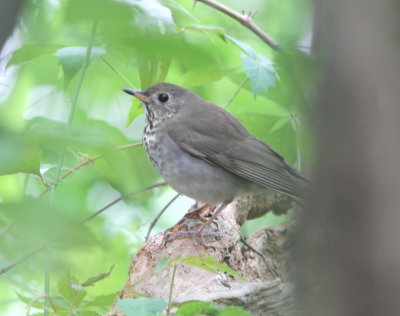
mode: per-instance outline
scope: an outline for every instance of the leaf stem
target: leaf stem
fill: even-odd
[[[172,302],[172,298],[174,282],[176,272],[177,268],[177,264],[175,263],[173,267],[173,271],[170,286],[170,288],[168,300],[167,315],[170,315],[171,306]]]
[[[246,77],[235,91],[234,93],[228,101],[224,108],[227,109],[230,105],[237,95],[245,85],[248,81],[249,79]]]
[[[88,66],[90,62],[90,57],[94,42],[96,32],[98,24],[98,20],[95,20],[93,23],[90,40],[87,48],[83,66],[80,75],[78,83],[73,96],[72,104],[68,119],[68,129],[70,129],[71,128],[76,108],[77,102],[83,82]]]
[[[119,76],[131,87],[133,88],[134,86],[134,84],[124,75],[116,68],[102,56],[102,57],[99,58],[109,67]]]
[[[47,245],[45,249],[45,271],[44,290],[45,294],[44,305],[44,316],[48,316],[49,314],[50,302],[49,298],[50,292],[50,284],[51,276],[50,278],[51,264],[51,250],[50,246]]]

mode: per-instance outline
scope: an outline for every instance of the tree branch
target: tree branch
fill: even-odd
[[[212,0],[198,0],[194,2],[196,3],[198,1],[216,9],[221,12],[231,17],[253,32],[255,34],[265,43],[273,49],[277,51],[281,50],[282,48],[279,43],[278,43],[270,36],[259,27],[253,20],[251,15],[249,14],[240,13],[216,1]]]
[[[83,220],[82,219],[82,223],[85,223],[91,220],[115,204],[131,195],[142,193],[155,188],[167,185],[167,183],[163,182],[145,187],[144,188],[137,191],[125,194],[114,200],[99,210],[89,216]]]

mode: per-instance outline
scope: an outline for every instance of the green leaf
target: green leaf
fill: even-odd
[[[99,295],[97,296],[93,299],[89,301],[85,302],[85,306],[111,306],[116,298],[118,293],[110,293],[112,294],[104,295]]]
[[[176,311],[175,315],[178,316],[188,316],[199,315],[210,316],[219,315],[218,311],[219,309],[211,302],[195,301],[191,301],[187,303],[185,303]]]
[[[22,302],[35,308],[42,309],[44,306],[44,301],[43,303],[44,298],[42,298],[39,300],[38,300],[35,298],[29,298],[23,295],[16,291],[16,293],[18,297]]]
[[[134,98],[132,102],[132,104],[129,110],[126,126],[127,127],[140,115],[144,113],[143,107],[141,106],[141,102],[136,98]]]
[[[42,154],[42,152],[37,144],[31,139],[30,135],[23,133],[22,134],[3,131],[0,128],[0,146],[2,154],[0,156],[0,175],[14,174],[17,173],[29,173],[39,175],[40,173],[40,165]]]
[[[174,1],[167,0],[163,0],[162,3],[165,4],[165,5],[175,9],[180,12],[181,12],[186,16],[197,22],[198,22],[198,19],[194,16],[180,4],[178,2]]]
[[[132,16],[131,4],[127,2],[108,0],[79,0],[77,1],[67,1],[65,13],[67,21],[72,19],[72,22],[76,22],[76,20],[90,20],[111,21],[122,21],[125,23],[131,22]]]
[[[167,267],[168,267],[169,260],[167,255],[164,255],[161,259],[157,261],[156,268],[156,274],[158,275]]]
[[[78,281],[71,275],[68,274],[59,280],[58,283],[57,288],[59,293],[74,307],[78,307],[87,293],[80,285]]]
[[[175,31],[175,24],[173,19],[172,14],[170,9],[162,5],[159,1],[155,0],[137,1],[139,0],[131,0],[130,3],[138,9],[139,9],[140,13],[135,16],[135,22],[141,29],[146,30],[158,30],[159,33],[164,34],[170,33]]]
[[[164,255],[161,259],[157,261],[156,270],[156,274],[158,275],[167,267],[168,267],[180,264],[181,263],[180,260],[182,256],[183,255],[179,254],[177,255],[171,259],[169,259],[167,255]]]
[[[250,45],[244,42],[238,40],[231,36],[225,34],[225,38],[229,40],[235,45],[239,48],[249,56],[253,58],[260,58],[263,56],[258,53],[254,51]]]
[[[273,125],[269,132],[270,133],[272,133],[280,129],[291,122],[291,118],[289,117],[285,117],[278,119]]]
[[[122,299],[117,302],[117,308],[128,316],[142,316],[155,315],[163,311],[167,307],[167,303],[163,299],[159,298],[139,298],[135,299]]]
[[[195,315],[208,316],[216,316],[214,315],[223,316],[250,316],[252,315],[241,307],[237,306],[231,306],[224,308],[220,308],[216,306],[211,302],[195,301],[190,301],[182,304],[179,308],[174,315],[179,316],[191,316]]]
[[[245,311],[242,307],[238,306],[230,306],[221,310],[218,316],[250,316],[253,315],[249,312]]]
[[[277,78],[276,72],[271,62],[264,58],[260,59],[256,59],[245,54],[241,54],[241,60],[247,76],[249,79],[252,87],[254,99],[260,91],[267,90],[271,87],[275,85]]]
[[[189,30],[196,31],[202,33],[212,33],[217,35],[223,37],[225,36],[225,32],[223,28],[216,26],[204,25],[192,24],[194,25],[185,26],[183,29],[183,31]]]
[[[220,271],[225,272],[232,276],[236,276],[245,281],[247,281],[247,279],[235,271],[231,269],[224,263],[220,263],[214,259],[214,258],[207,254],[203,256],[190,256],[185,258],[181,260],[181,263],[196,267],[210,272],[216,274],[220,274]]]
[[[265,115],[278,118],[290,117],[290,111],[278,104],[268,99],[259,99],[254,102],[251,107],[247,106],[239,106],[231,107],[231,111],[235,116],[248,113]]]
[[[277,80],[277,76],[276,71],[271,61],[266,58],[262,55],[253,50],[251,46],[246,43],[240,41],[229,35],[224,35],[228,39],[243,51],[244,53],[241,54],[241,58],[243,67],[250,82],[253,92],[255,98],[260,91],[266,91],[272,86],[274,86]]]
[[[141,85],[141,89],[146,89],[150,86],[156,83],[164,81],[168,73],[171,61],[171,58],[167,56],[163,56],[156,54],[143,54],[139,53],[137,57],[138,57],[139,72]]]
[[[87,51],[87,47],[76,47],[70,46],[68,47],[64,47],[56,51],[55,56],[58,56],[58,61],[61,66],[63,70],[64,76],[64,87],[66,88],[70,82],[77,73],[82,67],[84,63],[85,58]],[[106,52],[104,48],[100,47],[94,47],[91,51],[90,60],[98,58]]]
[[[206,85],[221,79],[226,75],[236,70],[236,68],[219,68],[215,67],[213,68],[207,68],[193,69],[187,72],[183,75],[182,82],[182,86]]]
[[[115,265],[112,265],[109,270],[108,272],[102,273],[99,274],[91,277],[86,280],[85,282],[81,283],[81,284],[83,287],[92,286],[97,282],[106,278],[110,275]]]
[[[153,0],[142,1],[132,0],[131,3],[137,12],[135,16],[135,24],[146,34],[149,41],[157,41],[157,37],[151,37],[154,35],[165,37],[175,33],[175,24],[170,9],[162,5],[159,1]],[[140,49],[137,55],[138,60],[141,89],[146,89],[153,84],[164,81],[168,73],[171,61],[171,56],[162,52],[153,51],[150,53]]]
[[[15,50],[12,54],[12,56],[7,65],[7,67],[11,65],[16,65],[31,61],[32,60],[43,55],[50,55],[55,53],[59,49],[65,45],[51,44],[27,44]]]

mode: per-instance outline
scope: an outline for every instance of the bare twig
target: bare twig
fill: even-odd
[[[201,2],[218,10],[228,15],[243,25],[250,30],[255,34],[265,43],[273,49],[277,51],[282,49],[282,47],[256,24],[254,22],[252,18],[251,14],[248,15],[244,13],[240,13],[216,1],[212,0],[198,0],[196,1]]]
[[[1,269],[0,270],[0,275],[4,274],[5,273],[16,266],[23,262],[29,258],[37,253],[42,251],[47,248],[45,247],[47,246],[43,246],[35,249],[24,256],[13,263]]]
[[[139,194],[152,189],[155,188],[167,185],[164,181],[161,183],[156,184],[149,186],[148,186],[137,191],[129,193],[119,197],[96,212],[82,220],[81,223],[83,224],[91,220],[115,204],[122,200],[131,195]],[[46,245],[37,248],[33,250],[24,256],[13,263],[1,269],[0,270],[0,275],[4,274],[5,273],[16,266],[25,261],[37,253],[38,253],[46,249]],[[53,240],[55,241],[59,240],[65,237],[65,235]]]
[[[162,215],[166,210],[180,195],[178,192],[170,201],[169,201],[159,213],[155,219],[152,222],[150,226],[146,235],[145,241],[146,239],[146,242],[154,226]]]
[[[85,223],[91,220],[115,204],[129,196],[135,194],[143,193],[144,192],[152,189],[155,188],[167,185],[167,183],[163,182],[161,183],[160,183],[148,186],[138,191],[132,192],[121,196],[108,204],[96,212],[89,216],[83,220],[82,219],[82,223]]]

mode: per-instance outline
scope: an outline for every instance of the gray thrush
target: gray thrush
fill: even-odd
[[[261,140],[250,134],[244,126],[228,112],[212,103],[206,101],[189,90],[170,83],[158,83],[143,91],[139,91],[131,89],[123,89],[123,91],[139,99],[143,104],[146,115],[146,124],[143,137],[143,142],[151,162],[168,184],[178,192],[192,198],[214,206],[223,203],[212,216],[211,221],[221,212],[223,208],[235,198],[245,195],[251,195],[271,191],[283,193],[297,200],[299,196],[299,189],[304,185],[305,181],[294,168],[287,164],[282,156],[277,153]]]

